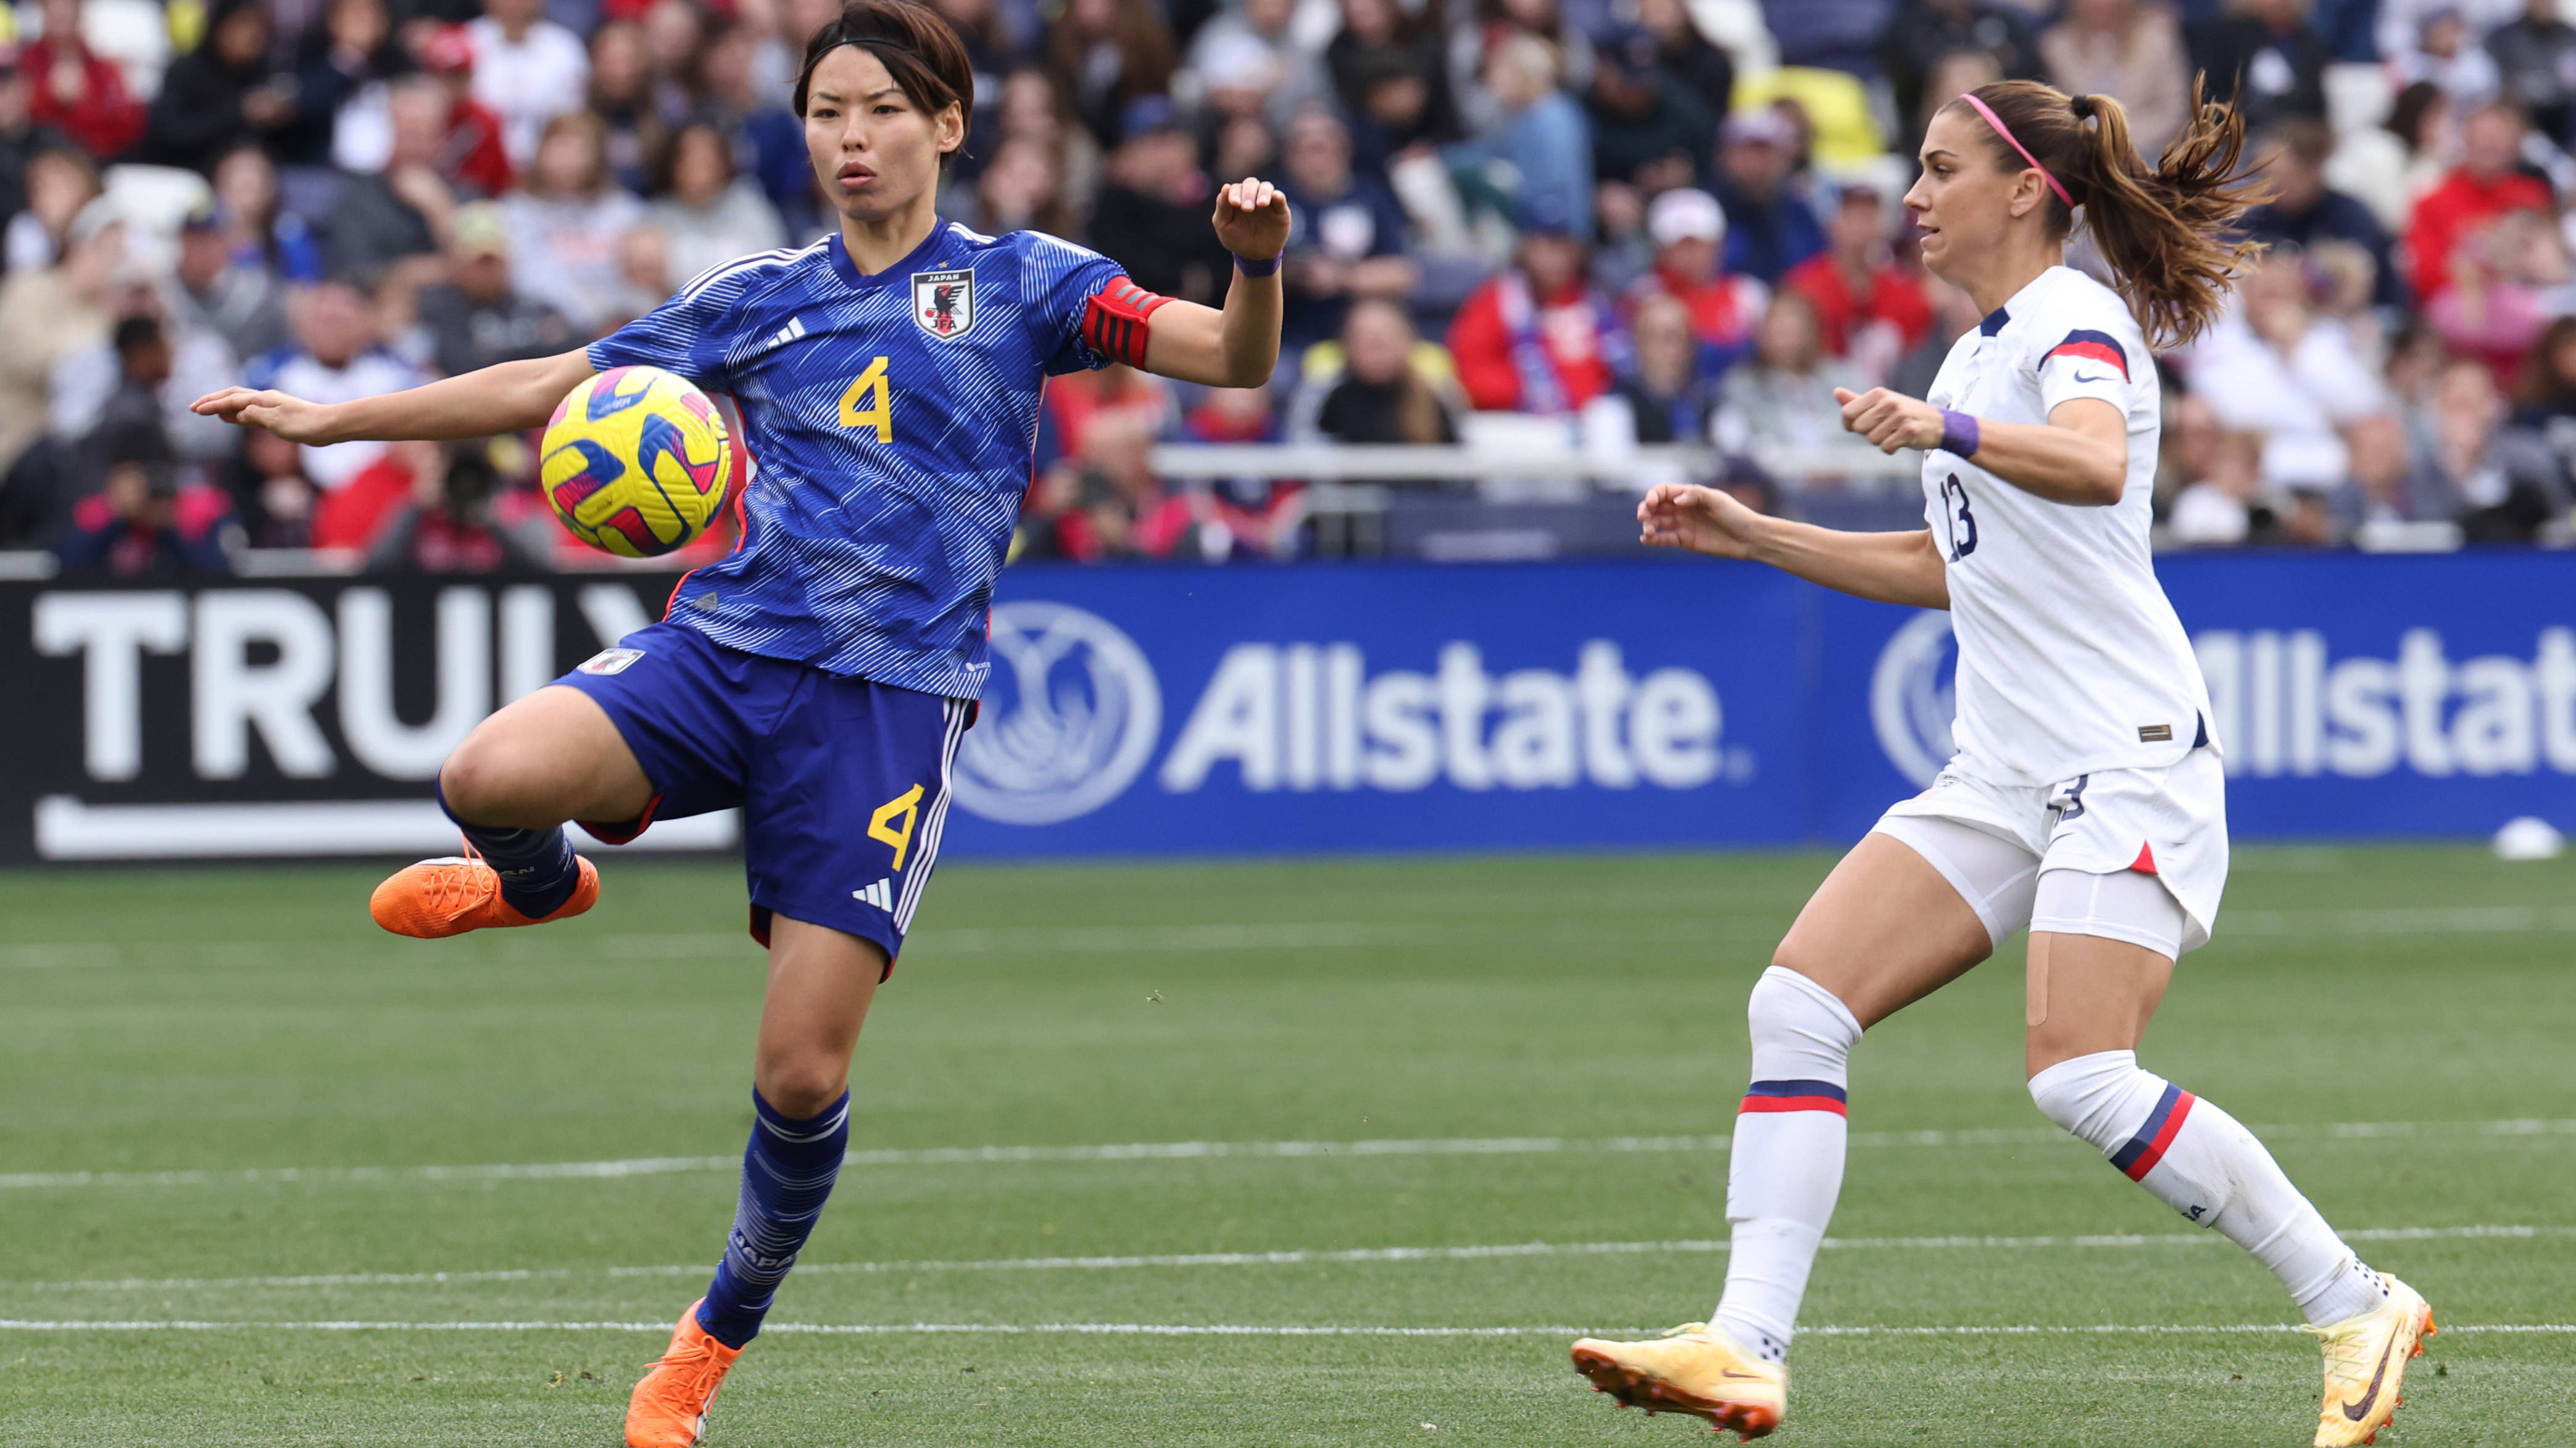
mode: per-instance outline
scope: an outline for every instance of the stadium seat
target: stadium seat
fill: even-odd
[[[2347,61],[2327,66],[2323,76],[2328,119],[2338,137],[2381,124],[2389,115],[2394,97],[2386,72],[2377,64]]]
[[[1757,0],[1688,0],[1688,10],[1695,25],[1702,35],[1731,54],[1741,76],[1765,74],[1778,65],[1778,52]]]
[[[1886,142],[1866,89],[1858,79],[1841,71],[1810,67],[1780,67],[1758,76],[1739,76],[1733,92],[1733,107],[1739,111],[1767,106],[1781,99],[1796,101],[1805,112],[1814,135],[1813,156],[1819,167],[1838,175],[1886,156]]]
[[[201,203],[212,201],[212,189],[205,177],[189,169],[154,165],[122,164],[108,167],[102,175],[103,194],[111,199],[130,227],[174,236],[188,212]]]
[[[184,217],[193,208],[212,199],[212,188],[204,177],[187,169],[123,163],[106,169],[102,176],[103,196],[126,225],[128,254],[132,259],[157,272],[176,266],[177,238]]]
[[[81,28],[85,40],[94,51],[118,64],[132,93],[141,100],[157,95],[163,71],[172,55],[170,23],[162,6],[150,0],[88,0]]]

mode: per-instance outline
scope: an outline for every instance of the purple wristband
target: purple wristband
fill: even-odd
[[[1941,409],[1943,431],[1939,447],[1963,459],[1971,458],[1979,448],[1979,424],[1975,417],[1955,410]]]
[[[1251,278],[1269,277],[1277,273],[1281,264],[1281,258],[1253,259],[1235,253],[1234,258],[1237,269],[1245,276]]]

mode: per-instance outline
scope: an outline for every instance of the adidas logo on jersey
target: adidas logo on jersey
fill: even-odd
[[[773,346],[783,345],[803,337],[807,334],[807,329],[799,316],[766,339],[766,345]]]
[[[890,914],[894,911],[894,894],[893,883],[889,876],[863,889],[854,891],[852,897]]]

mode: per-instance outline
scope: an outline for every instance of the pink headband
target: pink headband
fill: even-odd
[[[1986,103],[1971,92],[1962,92],[1959,98],[1969,105],[1987,121],[1997,134],[2017,151],[2033,169],[2038,169],[2051,190],[2073,211],[2076,205],[2065,187],[2013,135],[1997,115]]]

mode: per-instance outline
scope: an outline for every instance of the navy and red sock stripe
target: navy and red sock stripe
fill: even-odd
[[[2163,1158],[2188,1115],[2196,1099],[2191,1093],[2169,1083],[2145,1122],[2134,1136],[2110,1156],[2111,1163],[2134,1181],[2141,1181]]]
[[[1739,1113],[1768,1113],[1810,1111],[1824,1111],[1847,1117],[1847,1093],[1845,1087],[1826,1080],[1796,1080],[1752,1081]]]

